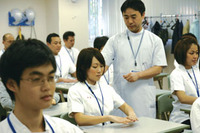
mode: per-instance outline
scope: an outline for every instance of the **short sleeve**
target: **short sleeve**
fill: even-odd
[[[166,57],[164,49],[164,46],[162,40],[159,38],[157,38],[155,42],[155,48],[153,54],[153,66],[167,66]]]
[[[70,61],[69,73],[71,74],[75,72],[76,70],[76,68],[72,61]]]
[[[115,41],[115,40],[114,36],[110,38],[105,45],[101,53],[102,53],[103,56],[105,60],[107,66],[110,66],[112,64],[114,57],[114,46],[113,48]]]
[[[83,102],[79,93],[76,88],[71,87],[69,90],[68,95],[68,112],[71,117],[71,113],[74,112],[79,112],[84,113],[84,107],[82,102]]]
[[[176,71],[173,71],[170,76],[170,80],[171,90],[172,93],[177,90],[184,91],[185,91],[185,87],[183,81],[184,81],[181,75],[181,74]]]

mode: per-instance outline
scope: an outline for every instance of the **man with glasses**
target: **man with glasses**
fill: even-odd
[[[5,33],[7,34],[4,34],[2,39],[3,41],[2,42],[4,46],[4,50],[3,48],[0,52],[0,57],[2,55],[7,48],[11,45],[14,40],[14,36],[10,33]]]
[[[15,42],[5,51],[0,60],[0,74],[2,81],[10,95],[11,99],[15,101],[15,105],[14,109],[6,119],[0,123],[0,128],[2,133],[13,132],[13,133],[18,132],[20,133],[25,132],[37,132],[60,133],[83,133],[80,129],[66,121],[58,118],[54,118],[43,114],[43,109],[48,108],[52,103],[52,99],[54,94],[55,88],[55,82],[54,78],[56,70],[56,62],[51,50],[42,42],[33,38],[28,40],[19,40]]]

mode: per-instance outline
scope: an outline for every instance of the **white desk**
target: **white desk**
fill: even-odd
[[[43,113],[50,116],[59,117],[61,114],[66,113],[68,112],[67,107],[67,102],[61,102],[63,103],[59,103],[55,105],[52,105],[52,106],[48,108],[43,110]]]
[[[84,132],[89,133],[155,133],[178,132],[188,128],[190,127],[187,125],[175,123],[167,121],[160,120],[151,118],[144,117],[140,117],[138,121],[134,123],[127,125],[114,123],[114,124],[107,125],[102,127],[103,126],[88,128],[90,129],[84,129]]]

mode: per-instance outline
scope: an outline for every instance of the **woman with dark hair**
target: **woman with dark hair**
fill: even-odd
[[[173,103],[173,108],[172,112],[170,116],[170,120],[174,122],[186,124],[190,125],[190,123],[189,114],[187,114],[182,111],[179,110],[182,108],[191,109],[191,106],[195,100],[199,97],[199,91],[200,81],[199,76],[200,78],[200,73],[198,67],[194,65],[196,65],[198,60],[199,54],[199,46],[197,42],[197,40],[192,37],[184,37],[178,41],[175,48],[174,55],[175,58],[178,64],[178,65],[172,72],[170,76],[170,80],[171,88],[172,95],[175,100]]]
[[[105,67],[105,62],[103,57],[101,53],[97,49],[93,48],[86,48],[81,51],[78,57],[76,70],[77,74],[77,78],[79,82],[77,83],[69,89],[68,98],[68,103],[69,115],[74,118],[79,126],[89,126],[98,124],[103,125],[110,121],[112,122],[128,124],[128,123],[135,122],[137,118],[132,108],[115,92],[113,88],[105,83],[99,82],[99,80],[104,73]],[[121,117],[110,115],[114,108],[118,108],[125,113],[128,117]]]

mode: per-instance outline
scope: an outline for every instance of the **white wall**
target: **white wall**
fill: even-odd
[[[88,0],[77,0],[77,2],[72,4],[71,0],[0,0],[0,49],[2,49],[3,45],[1,44],[2,40],[2,36],[6,33],[11,33],[16,37],[18,34],[18,27],[16,26],[8,26],[8,12],[15,8],[17,8],[23,11],[28,8],[32,8],[35,12],[36,16],[35,23],[35,27],[37,38],[38,39],[44,42],[46,42],[46,36],[50,33],[54,32],[59,34],[62,39],[63,32],[70,30],[74,31],[76,35],[76,39],[75,46],[76,47],[80,50],[83,48],[88,47],[88,40],[89,36],[88,32]],[[22,33],[25,37],[26,39],[30,37],[31,29],[29,26],[23,26],[22,29]],[[35,38],[34,33],[32,33],[32,38]]]
[[[28,8],[30,8],[34,9],[36,16],[35,23],[35,27],[37,38],[43,41],[45,41],[46,35],[46,1],[44,0],[0,0],[0,39],[0,43],[2,42],[2,36],[6,33],[11,33],[16,37],[18,34],[18,27],[16,26],[8,26],[8,12],[15,8],[17,8],[23,11]],[[31,29],[29,26],[23,26],[22,28],[21,26],[22,32],[22,34],[26,37],[24,38],[28,38],[30,37]],[[0,44],[0,48],[1,50],[3,47],[3,45]],[[32,32],[32,38],[35,38],[34,34]]]
[[[83,48],[88,47],[89,42],[88,41],[89,37],[88,18],[88,0],[77,0],[77,2],[76,3],[72,3],[71,0],[59,0],[59,33],[62,38],[63,33],[70,30],[75,32],[75,43],[74,47],[78,48],[80,50]]]
[[[59,34],[59,15],[58,15],[59,13],[58,0],[46,0],[46,29],[47,27],[46,31],[47,35],[50,33],[54,33],[52,32]]]

